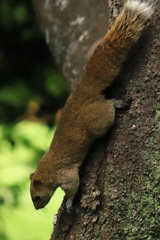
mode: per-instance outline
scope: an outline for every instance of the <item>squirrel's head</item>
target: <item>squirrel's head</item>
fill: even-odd
[[[41,181],[41,179],[38,179],[35,173],[31,173],[33,174],[30,174],[30,178],[31,182],[30,189],[31,196],[34,206],[36,210],[40,209],[46,206],[50,200],[55,191],[57,187],[50,184],[44,183],[46,182]]]

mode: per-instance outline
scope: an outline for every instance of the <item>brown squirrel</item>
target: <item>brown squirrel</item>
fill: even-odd
[[[102,93],[105,88],[110,86],[115,78],[121,70],[121,67],[133,44],[137,42],[140,36],[141,31],[147,19],[150,18],[153,12],[152,8],[149,4],[140,2],[139,0],[133,0],[125,2],[124,7],[111,28],[106,35],[97,46],[90,58],[87,64],[84,76],[80,83],[77,86],[68,99],[65,106],[58,126],[48,151],[45,154],[40,161],[36,171],[30,175],[31,185],[31,198],[36,209],[42,208],[49,202],[57,187],[61,187],[64,191],[68,199],[67,204],[67,209],[70,209],[74,197],[79,186],[79,168],[84,160],[87,153],[93,142],[98,138],[105,134],[108,129],[113,125],[115,117],[114,101],[105,99],[104,95]]]

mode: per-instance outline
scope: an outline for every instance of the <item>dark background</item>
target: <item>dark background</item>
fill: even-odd
[[[56,67],[46,44],[44,37],[41,32],[37,23],[35,15],[30,1],[24,0],[18,1],[20,0],[11,1],[13,0],[5,0],[0,2],[0,107],[0,123],[10,123],[18,121],[22,118],[34,118],[30,115],[35,115],[42,120],[52,125],[54,121],[54,117],[53,116],[56,111],[63,106],[66,98],[68,94],[67,87],[64,82],[60,73]]]

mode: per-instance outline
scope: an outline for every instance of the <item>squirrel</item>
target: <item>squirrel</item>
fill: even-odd
[[[113,82],[115,78],[119,73],[122,65],[131,49],[132,45],[136,43],[140,37],[144,24],[151,16],[153,12],[152,6],[145,2],[141,2],[138,0],[130,0],[125,3],[121,12],[110,29],[94,50],[88,61],[83,78],[78,84],[67,100],[61,116],[60,120],[49,148],[40,161],[36,171],[30,175],[31,185],[30,190],[31,196],[35,209],[39,209],[45,207],[50,200],[56,189],[60,187],[64,190],[67,200],[66,204],[67,210],[71,209],[73,200],[79,186],[79,168],[84,160],[91,146],[95,140],[105,134],[109,128],[114,124],[115,114],[114,100],[105,98],[104,94],[102,94],[103,90],[110,86]]]

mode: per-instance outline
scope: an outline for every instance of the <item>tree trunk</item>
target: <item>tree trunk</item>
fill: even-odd
[[[155,7],[155,12],[148,26],[144,29],[143,34],[138,44],[134,46],[121,72],[111,90],[112,97],[118,99],[128,96],[133,100],[127,108],[117,110],[115,124],[111,130],[101,139],[96,142],[87,157],[83,165],[80,170],[81,181],[79,190],[74,200],[72,213],[68,214],[65,209],[63,203],[57,217],[57,222],[50,240],[95,240],[93,239],[102,240],[106,239],[111,240],[119,240],[160,239],[160,128],[160,75],[159,71],[160,67],[160,1],[149,0]],[[39,17],[42,29],[45,33],[47,42],[56,61],[63,72],[72,89],[83,74],[84,67],[92,45],[100,38],[104,35],[107,29],[108,14],[112,20],[120,10],[123,4],[124,0],[109,0],[109,10],[107,9],[107,0],[85,0],[81,1],[75,0],[33,0],[33,4]]]

